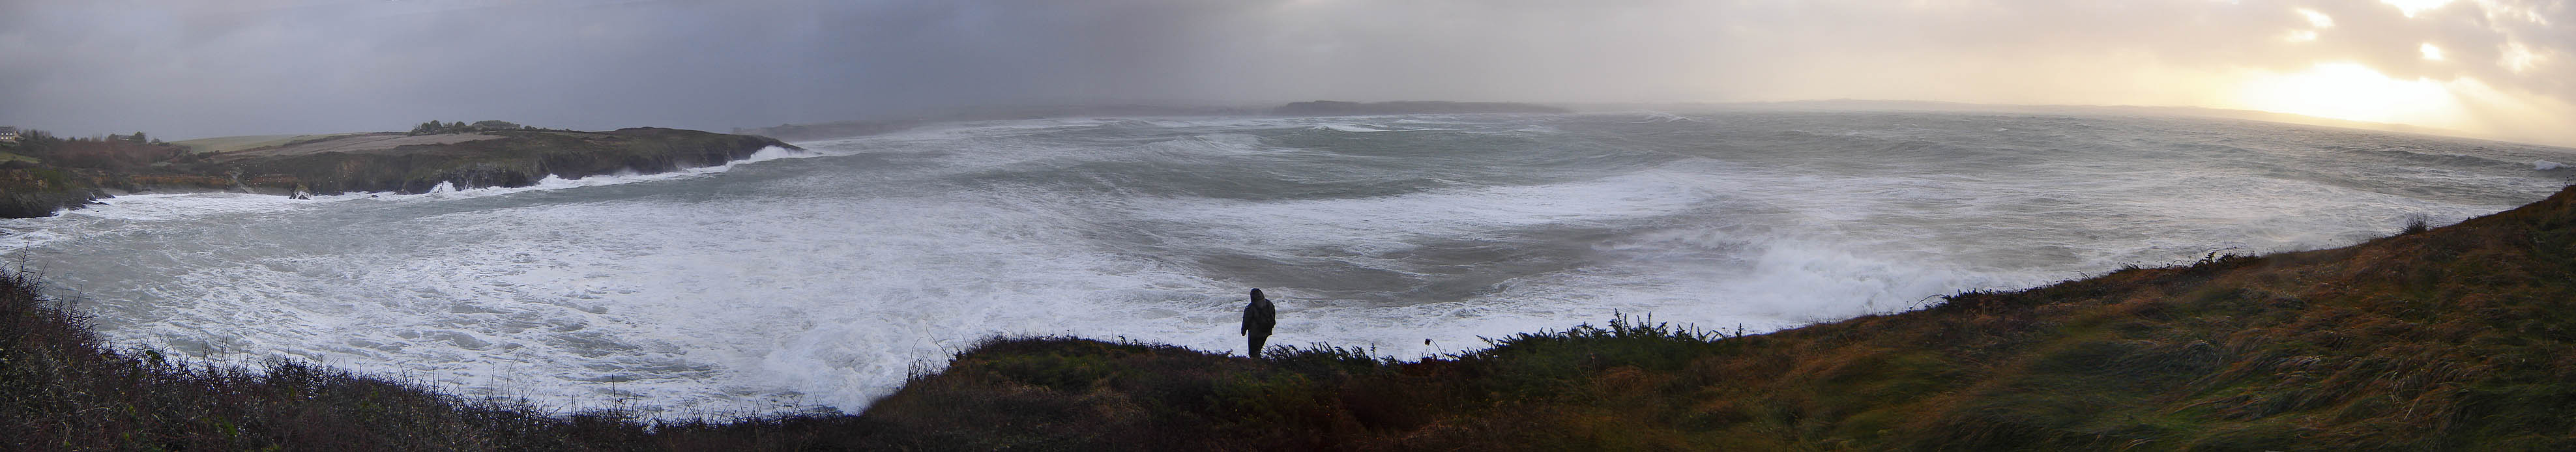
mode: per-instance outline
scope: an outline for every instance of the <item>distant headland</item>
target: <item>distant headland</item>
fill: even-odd
[[[853,120],[780,125],[768,127],[733,129],[734,134],[752,134],[795,140],[853,137],[894,132],[930,124],[947,122],[1086,117],[1331,116],[1416,114],[1527,113],[1572,113],[1576,110],[1549,105],[1509,102],[1408,101],[1365,102],[1318,100],[1271,106],[1207,106],[1105,105],[1014,107],[969,109],[936,114],[884,117]]]
[[[231,191],[290,195],[371,192],[421,193],[444,184],[457,188],[530,186],[549,176],[577,178],[625,171],[651,173],[722,164],[748,157],[766,147],[800,149],[770,137],[648,127],[592,132],[538,128],[501,121],[459,122],[429,121],[408,131],[303,135],[226,137],[170,142],[146,138],[143,133],[90,138],[58,138],[40,131],[24,131],[13,141],[0,143],[0,218],[48,217],[63,208],[76,208],[119,193],[158,191]]]
[[[1272,109],[1271,113],[1278,115],[1295,116],[1336,116],[1359,115],[1500,113],[1572,113],[1570,109],[1538,104],[1507,102],[1396,101],[1374,102],[1322,101],[1324,100],[1292,103]]]

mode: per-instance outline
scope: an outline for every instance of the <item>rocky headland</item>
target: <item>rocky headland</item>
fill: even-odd
[[[299,183],[317,195],[353,192],[425,192],[445,183],[457,188],[528,186],[551,175],[568,179],[625,172],[656,173],[691,167],[712,166],[746,158],[766,147],[800,149],[770,137],[647,127],[600,132],[536,131],[489,131],[420,135],[381,133],[333,137],[329,139],[219,154],[196,167],[202,171],[242,175],[246,185],[273,190],[291,190]]]
[[[746,158],[765,148],[800,149],[771,137],[648,127],[591,132],[511,127],[460,127],[451,129],[324,135],[236,150],[209,151],[180,145],[138,140],[34,140],[2,150],[25,158],[0,162],[0,217],[22,218],[53,215],[59,209],[74,208],[117,193],[222,190],[284,195],[365,192],[421,193],[444,184],[457,188],[530,186],[548,176],[575,178],[624,172],[651,173],[722,164]]]

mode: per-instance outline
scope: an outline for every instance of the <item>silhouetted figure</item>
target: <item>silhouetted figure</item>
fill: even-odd
[[[1271,334],[1276,323],[1276,315],[1275,306],[1265,298],[1260,288],[1250,290],[1250,303],[1245,309],[1242,330],[1242,334],[1248,337],[1248,356],[1259,358],[1264,344]]]

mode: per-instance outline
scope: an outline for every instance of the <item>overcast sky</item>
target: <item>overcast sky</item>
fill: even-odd
[[[719,130],[973,106],[1126,102],[1248,104],[1310,99],[1583,102],[1754,101],[1853,98],[2032,104],[2118,104],[2245,108],[2441,127],[2521,141],[2576,144],[2576,0],[2341,1],[2195,0],[1583,0],[1091,0],[1069,1],[935,0],[0,0],[0,123],[80,135],[141,130],[166,138],[403,129],[421,121],[501,119],[536,125],[590,129],[651,125]]]

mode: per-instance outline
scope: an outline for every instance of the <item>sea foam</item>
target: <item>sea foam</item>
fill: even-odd
[[[120,347],[151,347],[194,359],[252,364],[277,355],[427,380],[468,394],[521,397],[568,409],[624,407],[657,417],[862,408],[990,335],[1064,334],[1161,342],[1242,354],[1235,327],[1245,288],[1263,287],[1281,306],[1278,344],[1334,343],[1401,357],[1464,351],[1491,337],[1606,320],[1616,311],[1716,329],[1758,331],[1921,306],[1958,291],[2027,287],[2133,265],[2182,263],[2214,251],[2250,253],[2337,246],[2387,234],[2410,215],[2451,222],[2545,197],[2565,181],[2509,163],[2570,161],[2567,151],[2351,132],[2314,132],[2295,142],[2252,123],[1920,113],[1649,113],[1586,115],[1442,115],[1318,118],[1078,118],[958,123],[799,144],[811,152],[770,149],[733,164],[668,173],[543,180],[531,187],[443,189],[421,194],[345,194],[306,200],[239,194],[132,195],[50,219],[0,220],[0,240],[99,321],[98,330]]]

